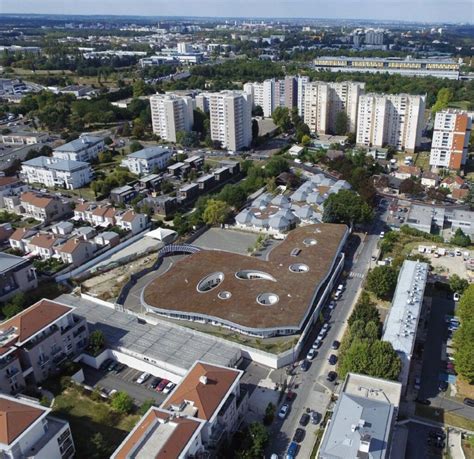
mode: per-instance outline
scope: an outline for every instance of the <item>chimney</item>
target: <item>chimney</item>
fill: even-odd
[[[199,382],[205,385],[207,384],[208,380],[206,376],[204,375],[202,375],[201,377],[200,375]]]

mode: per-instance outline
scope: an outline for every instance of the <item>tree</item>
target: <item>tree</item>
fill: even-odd
[[[109,456],[110,452],[110,447],[106,441],[104,440],[103,436],[100,432],[96,432],[90,439],[93,452],[92,453],[92,459],[102,459]]]
[[[296,138],[298,142],[302,142],[303,137],[306,136],[310,137],[311,132],[308,126],[308,125],[301,121],[300,121],[295,125],[296,133],[295,131]]]
[[[460,318],[461,323],[469,321],[474,321],[474,284],[471,284],[464,292],[461,297],[459,303],[457,310],[457,313]]]
[[[26,304],[27,299],[24,293],[21,292],[14,295],[5,305],[2,310],[2,312],[6,319],[10,318],[17,314],[23,310]]]
[[[284,172],[289,171],[289,165],[288,161],[284,158],[280,156],[272,156],[265,166],[265,172],[268,177],[275,177]]]
[[[470,245],[471,244],[471,240],[469,236],[464,233],[461,228],[458,228],[455,233],[450,242],[455,245],[462,247],[466,247]]]
[[[311,143],[311,138],[307,135],[303,135],[301,139],[301,141],[302,145],[306,147],[307,146]]]
[[[450,276],[449,281],[449,285],[451,290],[460,294],[463,294],[465,290],[469,287],[469,282],[465,279],[461,278],[456,274],[454,274]]]
[[[287,107],[283,107],[280,106],[276,107],[272,114],[272,118],[274,122],[281,130],[285,132],[289,130],[291,127],[291,121],[290,117],[289,110]]]
[[[335,125],[335,134],[338,135],[344,135],[347,133],[348,127],[348,117],[345,111],[340,111],[336,114]]]
[[[153,405],[154,407],[155,401],[152,399],[147,399],[149,400],[145,400],[140,407],[139,412],[139,413],[142,417]]]
[[[349,225],[360,223],[367,223],[373,218],[373,214],[372,210],[364,200],[353,191],[349,190],[342,190],[337,193],[331,194],[327,199],[324,205],[323,221],[327,223],[345,223]]]
[[[250,457],[254,458],[258,458],[263,457],[265,448],[267,444],[269,439],[269,435],[267,429],[260,423],[255,422],[249,425],[248,431],[251,439]]]
[[[218,199],[225,202],[230,206],[237,209],[241,207],[245,202],[247,197],[245,191],[238,185],[231,185],[229,184],[224,186],[224,187],[218,195]]]
[[[397,278],[398,274],[396,270],[390,266],[378,266],[371,270],[370,270],[367,276],[367,289],[375,294],[378,298],[387,300],[392,298],[397,282]]]
[[[268,426],[269,425],[273,422],[275,413],[275,405],[273,405],[270,401],[267,406],[265,412],[263,423]]]
[[[256,105],[253,110],[252,113],[253,116],[257,116],[262,117],[264,116],[263,108],[259,105]]]
[[[399,187],[400,193],[409,194],[413,195],[420,194],[423,190],[422,186],[416,181],[415,180],[411,178],[406,178],[408,179],[405,179],[401,182]]]
[[[143,149],[143,146],[137,141],[132,141],[130,144],[129,149],[130,147],[130,152],[133,153],[142,149]]]
[[[449,102],[453,99],[453,93],[451,89],[449,88],[441,88],[438,92],[436,101],[434,105],[432,107],[432,113],[435,113],[448,107]]]
[[[89,334],[89,348],[94,356],[100,353],[105,346],[105,337],[102,331],[100,330],[95,330]]]
[[[472,385],[474,382],[474,320],[471,316],[471,320],[461,320],[461,325],[454,335],[454,343],[455,351],[454,355],[456,371]],[[470,307],[472,308],[474,303],[471,303]]]
[[[111,406],[116,410],[122,413],[130,413],[133,408],[133,399],[126,392],[122,391],[117,391],[112,397]]]
[[[112,154],[110,151],[106,150],[101,152],[98,154],[98,159],[100,163],[107,163],[112,161]]]
[[[363,291],[352,313],[348,320],[349,327],[356,321],[361,321],[365,324],[372,321],[377,324],[380,322],[380,315],[374,303],[370,300],[370,296],[367,292]]]
[[[252,143],[255,145],[257,141],[259,133],[259,128],[258,121],[255,119],[253,119],[252,122]]]
[[[176,134],[176,142],[184,147],[194,147],[198,145],[199,145],[199,137],[197,133],[193,131],[178,131]]]
[[[206,224],[210,225],[221,224],[225,222],[229,215],[230,210],[226,202],[220,200],[214,199],[209,199],[207,203],[206,207],[203,213],[203,219]]]

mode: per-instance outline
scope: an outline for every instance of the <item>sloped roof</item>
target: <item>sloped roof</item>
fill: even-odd
[[[50,196],[43,196],[39,194],[32,192],[25,192],[21,194],[20,199],[21,202],[25,202],[30,204],[36,207],[45,208],[52,202],[54,198]]]

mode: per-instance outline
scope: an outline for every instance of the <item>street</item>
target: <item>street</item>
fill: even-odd
[[[345,281],[345,289],[341,299],[337,303],[329,318],[330,329],[308,371],[303,373],[298,366],[296,375],[290,389],[297,394],[295,399],[291,404],[289,413],[284,421],[277,418],[271,426],[270,436],[271,440],[267,450],[267,458],[273,453],[280,455],[284,454],[299,424],[299,419],[308,407],[324,416],[330,401],[331,395],[335,390],[335,385],[326,380],[327,373],[335,368],[328,363],[328,355],[338,352],[331,349],[331,345],[334,340],[341,341],[351,311],[366,274],[371,266],[371,258],[377,249],[380,231],[382,231],[388,210],[384,210],[381,214],[377,215],[369,233],[354,249],[354,253],[346,253],[346,265],[345,269],[349,274]],[[303,458],[310,457],[314,443],[314,434],[318,426],[307,424],[305,438],[300,445],[298,456]],[[305,350],[310,349],[312,342],[308,342]],[[304,359],[305,355],[301,355],[300,360]]]

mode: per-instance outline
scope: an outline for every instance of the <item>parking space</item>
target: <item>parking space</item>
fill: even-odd
[[[435,459],[444,457],[445,445],[446,441],[444,431],[440,428],[435,428],[435,427],[413,422],[407,423],[408,431],[408,436],[405,459],[418,459],[422,458],[429,459]]]
[[[126,367],[118,373],[107,371],[98,370],[85,365],[83,367],[85,378],[85,384],[95,388],[105,389],[104,393],[109,393],[114,390],[119,391],[123,391],[129,394],[135,401],[139,405],[148,400],[153,399],[158,407],[168,395],[150,388],[150,384],[155,377],[152,376],[142,384],[138,384],[136,381],[142,372],[129,367]]]

